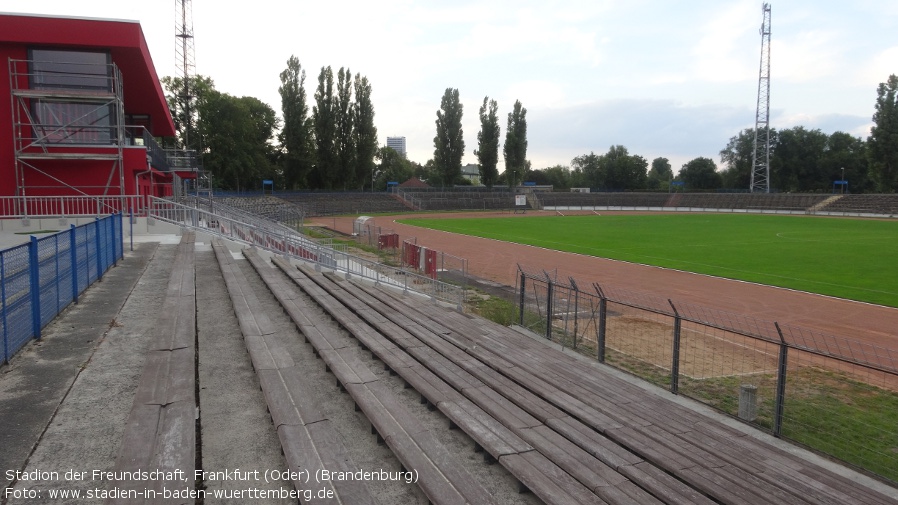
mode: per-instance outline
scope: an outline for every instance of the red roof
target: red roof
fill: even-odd
[[[430,186],[416,177],[413,177],[400,184],[399,187],[406,188],[429,188]]]
[[[31,46],[50,46],[60,48],[83,49],[99,48],[109,50],[113,61],[122,72],[125,110],[129,114],[149,114],[153,119],[152,134],[158,136],[175,136],[175,128],[160,81],[157,75],[139,22],[133,21],[72,18],[32,15],[0,14],[0,43],[18,43]]]

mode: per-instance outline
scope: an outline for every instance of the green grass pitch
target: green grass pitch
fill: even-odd
[[[819,218],[796,216],[725,214],[660,214],[653,215],[543,216],[520,218],[420,219],[401,220],[406,224],[611,259],[688,271],[811,292],[890,306],[898,308],[898,221]]]

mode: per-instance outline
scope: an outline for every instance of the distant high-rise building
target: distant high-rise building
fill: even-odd
[[[400,153],[403,157],[407,157],[406,146],[406,137],[387,137],[387,147],[389,147]]]

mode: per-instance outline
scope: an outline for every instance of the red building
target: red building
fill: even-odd
[[[154,138],[175,136],[175,127],[139,22],[128,21],[70,18],[30,15],[0,14],[0,109],[0,199],[6,202],[0,208],[0,215],[55,213],[33,209],[31,203],[23,211],[21,202],[31,202],[47,197],[79,197],[86,201],[123,202],[125,197],[141,195],[167,196],[172,194],[174,181],[196,178],[195,163],[177,162],[192,158],[161,149]]]

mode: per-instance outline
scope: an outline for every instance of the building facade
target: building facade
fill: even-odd
[[[405,158],[407,157],[406,144],[406,137],[387,137],[387,147],[391,148],[398,152]]]
[[[114,197],[137,196],[167,196],[173,194],[173,180],[196,178],[196,163],[183,163],[187,153],[162,150],[156,138],[175,136],[175,127],[139,22],[30,15],[0,14],[0,95],[10,99],[0,99],[0,197],[24,201],[34,197],[82,197],[115,201]]]

